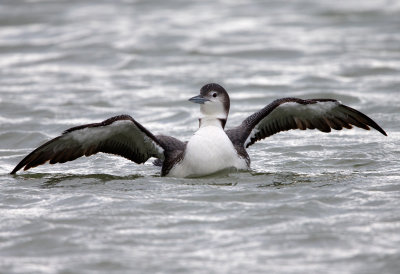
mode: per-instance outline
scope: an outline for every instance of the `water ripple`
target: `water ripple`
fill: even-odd
[[[157,273],[214,273],[398,273],[400,257],[399,171],[399,78],[400,36],[398,32],[400,7],[396,1],[375,0],[359,1],[240,1],[152,1],[118,0],[113,2],[84,0],[80,1],[5,0],[0,2],[0,255],[0,272],[9,273]],[[326,134],[310,131],[291,131],[275,135],[249,148],[253,168],[248,172],[224,172],[204,178],[182,179],[160,177],[160,171],[150,163],[139,165],[115,156],[100,154],[60,165],[46,165],[15,175],[8,174],[19,160],[34,148],[74,125],[97,122],[122,113],[131,115],[155,134],[168,134],[187,141],[198,126],[198,107],[187,102],[206,82],[219,82],[229,90],[232,101],[228,127],[239,125],[244,118],[280,97],[333,98],[362,111],[378,122],[390,134],[386,139],[375,131],[349,130]]]

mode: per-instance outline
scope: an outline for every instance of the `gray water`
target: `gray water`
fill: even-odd
[[[379,0],[320,1],[316,0],[286,1],[217,0],[207,1],[175,1],[0,0],[0,273],[400,273],[400,170],[399,166],[400,58],[400,1]],[[161,133],[187,140],[197,128],[198,106],[186,101],[198,93],[200,86],[214,81],[223,85],[231,95],[231,113],[227,127],[238,125],[243,119],[275,99],[287,96],[305,98],[334,98],[367,114],[387,131],[388,138],[375,131],[353,130],[335,131],[329,134],[312,131],[293,131],[277,134],[251,147],[252,171],[196,179],[161,178],[159,169],[150,163],[137,165],[122,158],[101,154],[60,165],[46,165],[12,176],[7,173],[31,150],[72,126],[99,121],[123,113],[131,115],[155,134]]]

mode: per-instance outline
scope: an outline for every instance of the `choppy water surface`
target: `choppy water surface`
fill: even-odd
[[[0,273],[391,273],[398,273],[400,266],[400,171],[399,167],[400,7],[398,1],[249,1],[144,1],[126,0],[110,1],[68,0],[28,1],[2,0],[0,8]],[[198,107],[186,101],[204,84],[212,81],[222,84],[231,93],[232,105],[228,127],[235,126],[250,114],[277,98],[285,96],[335,98],[366,113],[379,123],[388,133],[388,138],[375,131],[351,130],[328,134],[294,131],[276,135],[251,147],[252,171],[195,179],[160,178],[158,169],[150,164],[138,165],[114,156],[98,155],[62,165],[47,165],[13,176],[7,175],[18,161],[34,148],[72,126],[97,121],[122,113],[130,114],[154,133],[162,133],[186,140],[197,127]]]

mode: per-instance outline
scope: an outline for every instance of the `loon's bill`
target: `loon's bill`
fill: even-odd
[[[193,97],[188,100],[200,105],[199,128],[187,142],[183,142],[171,136],[159,135],[154,135],[129,115],[121,115],[110,118],[102,122],[78,126],[68,129],[61,135],[45,143],[30,153],[10,173],[14,174],[22,168],[26,170],[48,162],[52,164],[65,162],[74,160],[82,156],[88,156],[101,152],[122,156],[138,164],[144,163],[151,157],[157,158],[156,164],[161,166],[161,175],[178,177],[205,176],[229,168],[235,168],[239,170],[248,169],[250,165],[250,159],[246,149],[256,142],[279,132],[294,129],[317,129],[323,132],[329,132],[333,129],[338,130],[345,128],[350,129],[354,126],[368,130],[372,127],[387,137],[386,132],[370,118],[364,114],[333,99],[312,99],[306,100],[295,98],[283,98],[274,101],[259,111],[249,116],[237,127],[225,130],[225,125],[228,117],[230,106],[230,99],[228,94],[222,86],[212,83],[202,87],[199,95]]]

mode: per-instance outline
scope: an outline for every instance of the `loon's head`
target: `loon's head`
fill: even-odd
[[[221,86],[215,83],[211,83],[203,86],[200,90],[200,95],[190,98],[189,101],[200,104],[200,110],[203,116],[202,118],[226,120],[222,125],[224,126],[229,113],[230,105],[230,99],[228,94],[225,89]]]

